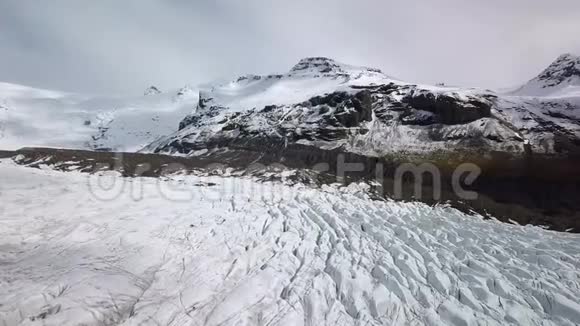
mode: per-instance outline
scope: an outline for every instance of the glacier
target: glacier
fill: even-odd
[[[429,206],[421,203],[372,200],[365,192],[365,184],[310,186],[279,181],[265,182],[246,176],[205,174],[156,178],[124,178],[112,172],[93,174],[54,171],[46,166],[36,170],[5,159],[0,162],[0,325],[417,325],[578,325],[580,321],[580,235],[548,231],[538,227],[511,225],[466,214],[445,205]]]

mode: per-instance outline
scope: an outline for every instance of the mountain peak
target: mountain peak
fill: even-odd
[[[570,83],[575,80],[571,80],[580,78],[580,57],[569,53],[561,55],[535,79],[544,82],[543,88],[551,87],[559,85],[563,83]]]
[[[561,55],[536,77],[514,92],[515,95],[536,96],[541,96],[552,95],[564,92],[570,87],[576,87],[580,86],[580,56],[569,53],[566,53]]]
[[[308,57],[300,60],[290,71],[291,74],[310,74],[330,76],[342,75],[346,76],[349,75],[353,76],[372,75],[377,75],[384,76],[380,69],[358,66],[354,66],[338,62],[333,59],[326,57]]]
[[[291,72],[304,72],[308,71],[310,72],[315,71],[321,73],[342,72],[341,65],[334,60],[326,57],[309,57],[300,60],[291,70]]]
[[[580,56],[570,53],[565,53],[561,55],[556,59],[556,61],[567,60],[567,61],[572,60],[576,60],[580,59]]]

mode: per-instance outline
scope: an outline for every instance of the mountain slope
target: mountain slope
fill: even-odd
[[[148,96],[133,98],[120,98],[90,97],[54,91],[42,90],[0,82],[0,149],[14,149],[26,146],[46,146],[85,149],[136,151],[160,137],[176,131],[179,121],[192,110],[198,98],[198,93],[186,87],[179,92],[161,93],[149,92]]]
[[[337,149],[372,157],[382,157],[388,155],[429,155],[435,152],[451,153],[459,151],[479,153],[502,152],[523,156],[530,151],[543,154],[576,155],[580,152],[580,101],[580,97],[534,98],[497,94],[487,90],[417,85],[395,80],[375,69],[345,65],[326,58],[308,58],[301,61],[285,75],[247,76],[228,83],[217,85],[201,93],[196,111],[181,122],[179,131],[146,147],[143,151],[188,154],[203,149],[222,148],[241,145],[257,149],[253,144],[301,144],[323,149]]]

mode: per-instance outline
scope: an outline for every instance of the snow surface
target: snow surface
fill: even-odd
[[[113,174],[93,175],[26,168],[3,159],[0,168],[0,325],[479,325],[576,325],[580,324],[580,236],[483,220],[444,206],[431,207],[418,203],[372,201],[365,195],[363,186],[313,188],[298,184],[261,183],[254,179],[230,176],[176,176],[169,179],[140,178],[126,179]]]
[[[180,120],[194,109],[198,99],[198,92],[185,88],[178,92],[163,93],[134,98],[119,98],[91,97],[54,91],[36,89],[18,85],[0,83],[0,149],[7,150],[16,149],[27,146],[42,146],[84,149],[107,149],[121,151],[136,151],[160,137],[176,131]]]

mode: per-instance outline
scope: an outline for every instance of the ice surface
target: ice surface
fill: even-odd
[[[430,207],[425,204],[371,201],[361,190],[361,186],[316,188],[278,183],[262,183],[250,178],[216,176],[124,179],[113,174],[94,175],[27,168],[0,160],[0,325],[424,325],[576,325],[580,323],[580,236],[487,221],[444,206]],[[97,187],[99,182],[110,191]]]

